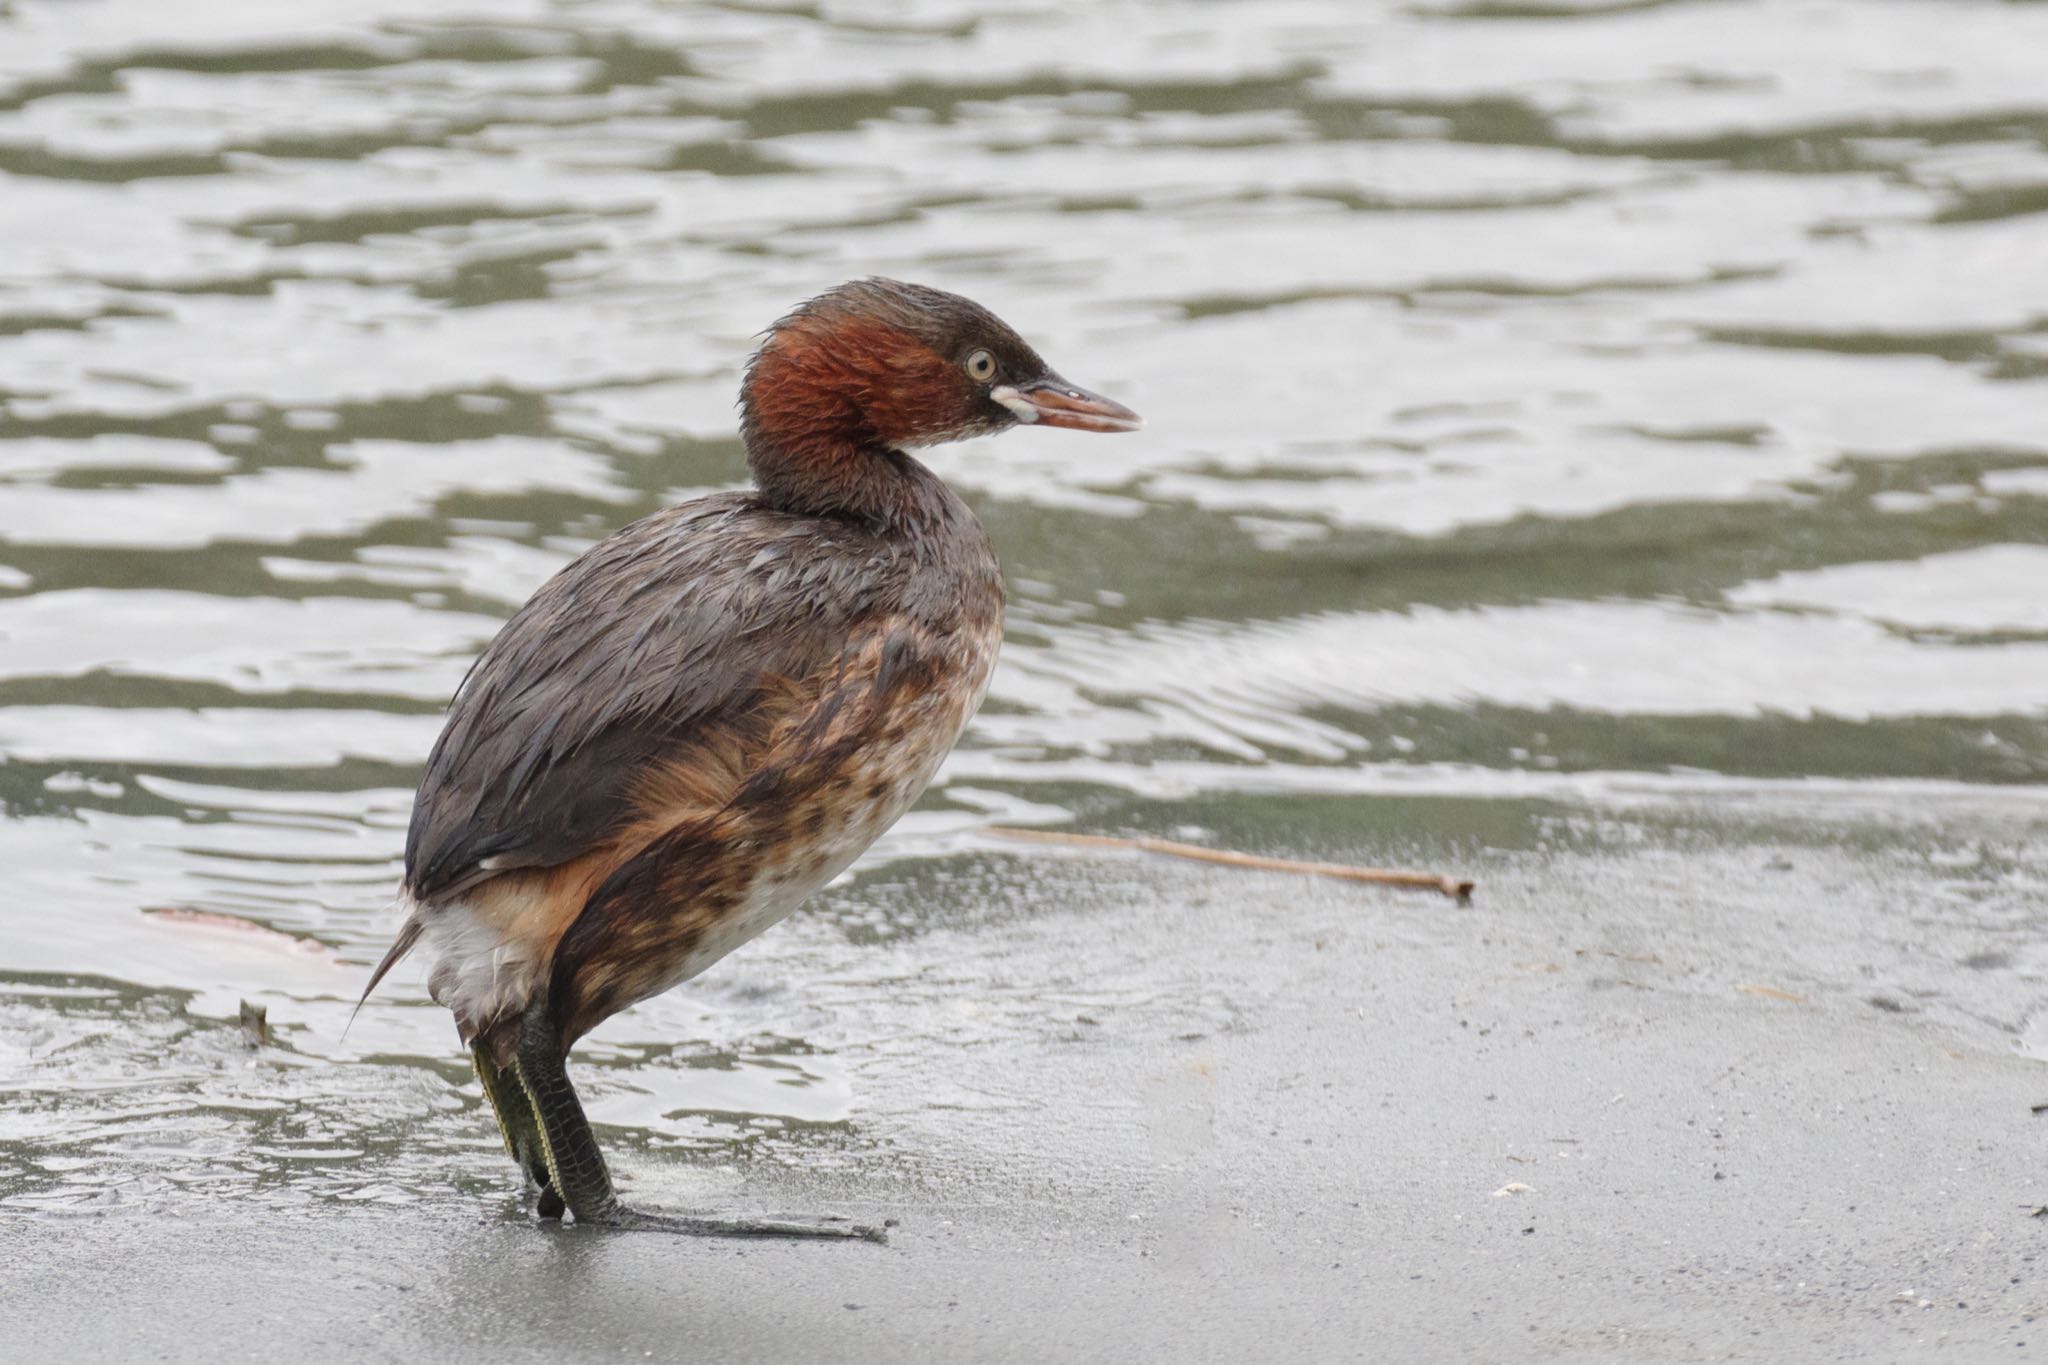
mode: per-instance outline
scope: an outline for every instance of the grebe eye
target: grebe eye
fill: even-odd
[[[977,349],[965,361],[965,369],[969,376],[978,382],[985,382],[994,378],[997,371],[997,363],[992,353],[984,349]]]

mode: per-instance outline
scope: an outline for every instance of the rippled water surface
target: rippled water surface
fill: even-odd
[[[1111,441],[1033,430],[929,453],[993,530],[1012,588],[1008,644],[987,707],[929,798],[820,909],[592,1040],[595,1117],[704,1162],[823,1161],[920,1121],[863,1099],[863,1076],[941,1038],[998,1044],[1043,986],[933,976],[918,942],[976,928],[1026,900],[1032,862],[977,832],[992,820],[1162,832],[1311,858],[1456,861],[1538,844],[1556,812],[1863,803],[1910,812],[1996,787],[2039,830],[2048,767],[2048,6],[1992,3],[1177,0],[847,3],[9,0],[0,4],[0,1056],[0,1205],[43,1210],[225,1188],[272,1200],[412,1200],[453,1180],[506,1183],[447,1024],[410,970],[342,1037],[350,1003],[388,938],[410,791],[453,685],[500,620],[579,549],[638,514],[741,478],[732,397],[753,334],[797,300],[860,273],[910,277],[969,293],[1011,320],[1065,372],[1142,410],[1146,431]],[[1071,1011],[1148,1008],[1137,977],[1071,984]],[[232,1021],[242,999],[267,1006],[278,1044],[253,1061]],[[930,1109],[1007,1102],[935,1080]]]

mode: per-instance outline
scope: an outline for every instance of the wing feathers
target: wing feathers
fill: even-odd
[[[740,494],[692,502],[642,520],[596,546],[543,586],[489,645],[460,689],[420,787],[407,842],[407,890],[427,904],[456,895],[506,867],[549,867],[577,857],[632,820],[635,789],[655,761],[689,766],[693,744],[766,705],[787,680],[830,666],[876,595],[893,587],[886,549],[863,528],[776,513]]]

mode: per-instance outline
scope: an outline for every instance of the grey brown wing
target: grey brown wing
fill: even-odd
[[[828,595],[800,591],[815,561],[861,551],[741,497],[708,498],[642,520],[601,543],[545,584],[488,646],[458,693],[418,791],[406,846],[406,888],[423,904],[445,900],[510,867],[552,867],[586,852],[631,818],[634,794],[650,756],[687,753],[693,731],[720,732],[731,715],[748,711],[780,676],[810,671],[842,646],[846,616]]]

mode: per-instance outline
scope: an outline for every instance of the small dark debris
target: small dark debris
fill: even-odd
[[[1867,1003],[1877,1009],[1890,1013],[1901,1014],[1909,1012],[1909,1007],[1903,1003],[1889,996],[1876,995],[1867,998]]]
[[[267,1007],[242,1000],[239,1004],[238,1026],[245,1045],[253,1051],[269,1043],[269,1030],[267,1022]]]

